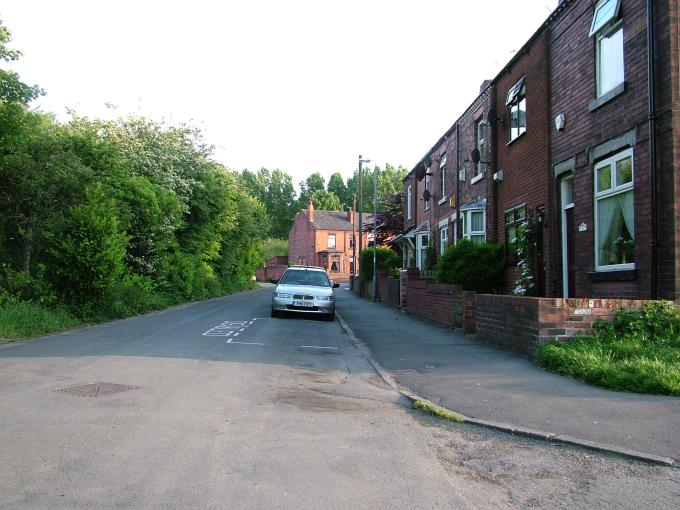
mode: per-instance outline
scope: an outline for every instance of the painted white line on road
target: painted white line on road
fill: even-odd
[[[303,348],[318,349],[323,349],[338,350],[338,347],[317,346],[302,345],[299,347]]]
[[[241,333],[237,332],[232,336],[236,337]]]
[[[263,344],[262,343],[250,342],[244,342],[232,341],[228,341],[227,344],[234,345],[232,344],[249,345],[254,345],[263,346]]]

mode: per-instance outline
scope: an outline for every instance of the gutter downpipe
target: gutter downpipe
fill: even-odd
[[[648,112],[649,132],[650,154],[650,175],[652,214],[651,223],[651,299],[658,299],[658,218],[657,185],[656,142],[656,124],[655,101],[654,29],[653,0],[647,0],[647,33],[648,85]]]
[[[460,155],[459,132],[459,124],[460,123],[456,122],[456,177],[455,175],[456,183],[456,225],[454,231],[454,244],[458,243],[460,220],[459,216],[460,204]]]

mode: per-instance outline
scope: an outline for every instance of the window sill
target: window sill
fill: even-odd
[[[473,184],[477,183],[478,182],[483,179],[484,175],[485,174],[481,173],[476,176],[472,178],[471,177],[470,183]]]
[[[509,141],[506,145],[506,146],[510,146],[510,145],[515,143],[518,140],[525,136],[526,132],[526,129],[525,131],[521,133],[516,137]]]
[[[437,205],[441,205],[445,203],[446,203],[447,199],[448,201],[448,196],[445,196],[437,202]]]
[[[591,283],[606,282],[611,282],[632,281],[637,279],[637,268],[632,269],[627,269],[608,271],[595,271],[587,273],[588,279]]]
[[[625,92],[625,81],[624,81],[606,93],[590,102],[588,106],[589,111],[593,112],[598,109],[602,106]]]

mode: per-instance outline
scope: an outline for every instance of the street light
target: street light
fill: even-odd
[[[363,231],[363,183],[362,166],[363,164],[371,161],[370,159],[363,159],[361,155],[359,155],[358,163],[359,167],[359,236],[358,243],[359,241],[358,260],[355,260],[355,267],[359,267],[360,282],[359,295],[363,297],[363,288],[361,276],[364,274],[363,268],[360,264],[362,259]]]

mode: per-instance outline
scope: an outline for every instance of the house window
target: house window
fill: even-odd
[[[596,95],[600,97],[624,82],[624,48],[623,27],[621,23],[617,22],[620,0],[601,0],[596,6],[590,35],[596,37]]]
[[[339,264],[337,260],[332,260],[331,263],[331,272],[339,272]]]
[[[635,242],[634,227],[633,192],[633,154],[632,149],[628,149],[599,162],[595,166],[595,235],[596,240],[595,253],[596,270],[603,270],[630,269],[634,267],[634,246]]]
[[[410,185],[408,186],[407,195],[407,219],[411,220],[412,216],[412,186]]]
[[[354,247],[354,234],[352,234],[352,235],[349,239],[349,247],[352,248]]]
[[[416,237],[416,266],[421,270],[423,270],[425,266],[425,262],[427,259],[427,251],[430,237],[428,232],[423,234],[418,234]]]
[[[336,247],[336,234],[334,233],[329,233],[328,236],[328,246],[326,246],[330,249],[335,249]]]
[[[429,192],[430,188],[430,175],[426,174],[424,180],[424,189]],[[430,203],[429,199],[425,201],[425,193],[424,196],[424,209],[425,211],[429,210],[430,206]]]
[[[443,254],[448,244],[448,226],[444,226],[440,228],[440,254]]]
[[[517,248],[519,229],[525,220],[526,218],[526,205],[521,205],[505,211],[504,217],[505,221],[505,238],[506,260],[513,263],[517,262]]]
[[[446,195],[446,168],[447,156],[448,155],[444,154],[441,159],[440,164],[440,189],[442,200]]]
[[[483,167],[482,166],[485,159],[484,148],[484,120],[479,120],[476,124],[476,146],[479,152],[480,157],[480,161],[476,164],[476,175],[481,175]]]
[[[477,243],[482,243],[486,241],[485,222],[485,210],[481,209],[469,210],[463,212],[463,237]]]
[[[508,92],[506,99],[506,105],[509,109],[510,117],[510,141],[514,140],[521,135],[526,132],[526,98],[525,79],[523,76]]]

